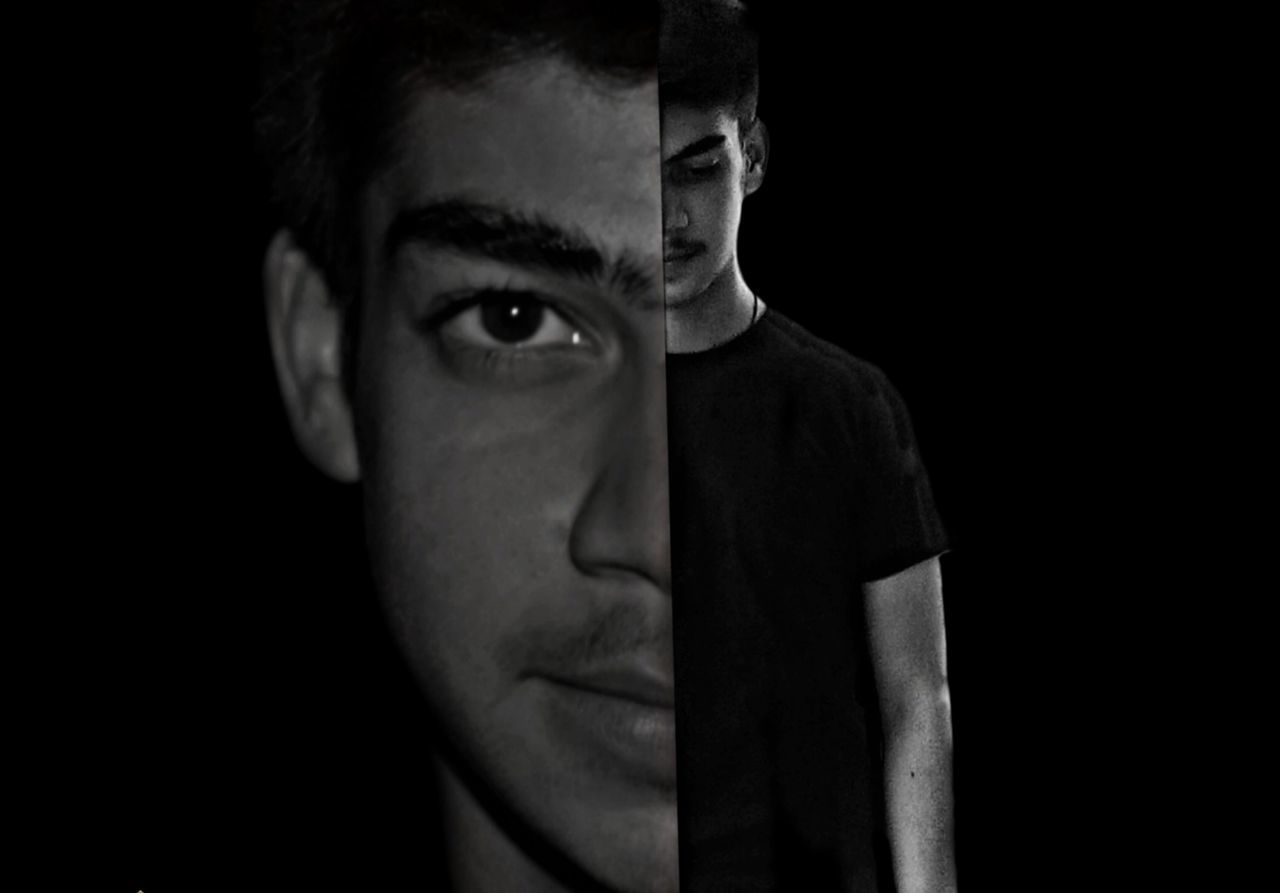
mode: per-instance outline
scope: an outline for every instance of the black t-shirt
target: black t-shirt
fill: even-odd
[[[945,540],[902,400],[878,369],[817,338],[773,310],[741,336],[708,352],[668,355],[667,373],[682,890],[893,890],[884,825],[883,778],[879,714],[868,655],[860,585],[893,574],[945,550]]]

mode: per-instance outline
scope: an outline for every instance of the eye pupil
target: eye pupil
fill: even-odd
[[[513,344],[528,340],[537,332],[542,323],[546,308],[542,303],[528,296],[520,295],[504,295],[485,299],[480,306],[482,324],[487,334],[499,342]]]

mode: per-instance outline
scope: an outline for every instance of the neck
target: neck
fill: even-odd
[[[706,350],[736,338],[749,328],[757,311],[757,300],[745,282],[735,257],[701,294],[677,306],[668,306],[666,313],[667,353],[692,353]]]

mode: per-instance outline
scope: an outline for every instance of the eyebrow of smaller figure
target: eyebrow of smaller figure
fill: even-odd
[[[646,309],[663,307],[657,277],[638,259],[626,256],[614,256],[584,233],[537,214],[464,199],[445,199],[406,209],[395,216],[385,237],[385,251],[390,258],[409,243],[421,243],[516,266],[594,281],[619,291],[628,306]]]
[[[713,134],[695,141],[671,156],[664,163],[675,163],[704,153],[718,147],[726,142],[726,136],[722,134]]]

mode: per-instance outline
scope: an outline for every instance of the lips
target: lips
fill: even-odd
[[[674,689],[670,676],[656,671],[649,665],[632,664],[575,672],[571,675],[542,677],[548,721],[553,735],[566,752],[578,754],[582,764],[617,782],[622,781],[672,791],[676,783]]]
[[[643,705],[667,709],[674,709],[674,689],[672,681],[659,672],[637,665],[596,669],[575,674],[571,677],[554,679],[557,683],[601,695],[631,700]]]
[[[697,255],[702,251],[702,247],[698,245],[685,243],[678,243],[674,244],[664,245],[663,263],[675,263],[687,260]]]

